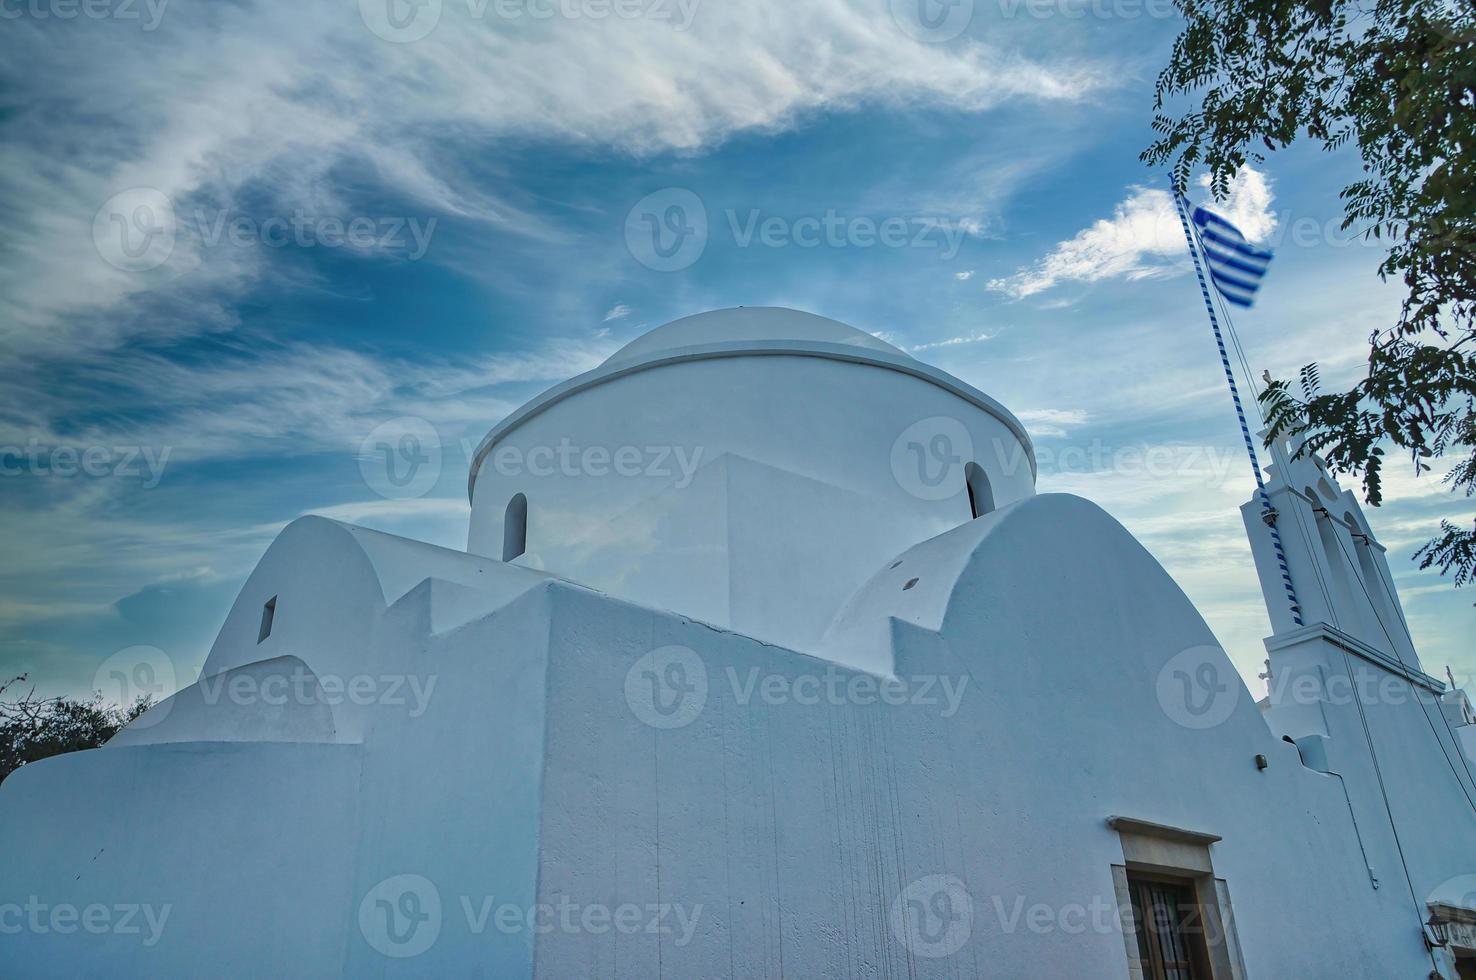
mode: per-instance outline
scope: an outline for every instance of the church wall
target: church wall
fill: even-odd
[[[1343,777],[1370,862],[1384,892],[1407,898],[1411,891],[1422,906],[1434,890],[1454,876],[1476,872],[1476,790],[1471,781],[1472,767],[1461,757],[1458,739],[1448,727],[1434,695],[1392,672],[1319,636],[1271,652],[1272,682],[1266,717],[1274,733],[1297,738],[1318,732],[1308,723],[1320,720],[1327,768]]]
[[[1106,824],[1117,815],[1220,836],[1207,853],[1233,915],[1245,976],[1419,977],[1428,966],[1416,923],[1395,882],[1370,888],[1337,780],[1302,767],[1295,749],[1270,732],[1222,652],[1200,654],[1230,686],[1209,727],[1164,693],[1163,680],[1181,654],[1214,643],[1206,626],[1169,578],[1115,522],[1081,500],[1053,494],[1012,505],[902,555],[899,568],[884,567],[861,614],[888,620],[902,702],[883,702],[879,677],[552,580],[466,625],[438,631],[438,602],[462,600],[433,579],[413,588],[382,613],[359,660],[367,674],[436,679],[423,713],[379,704],[364,714],[363,746],[183,744],[104,749],[29,766],[0,790],[0,904],[34,892],[81,904],[119,893],[173,904],[173,922],[158,945],[144,950],[113,937],[5,937],[18,963],[106,964],[119,977],[169,972],[218,938],[220,909],[239,918],[224,952],[285,976],[839,975],[844,974],[1129,976],[1115,871],[1127,862],[1126,839]],[[490,916],[502,907],[547,910],[541,926],[498,927]],[[196,864],[222,846],[235,856],[229,880],[197,874]],[[680,662],[682,683],[707,682],[700,704],[663,688]],[[945,895],[949,914],[914,930],[899,909],[934,910]],[[410,928],[434,895],[435,931]],[[54,874],[60,864],[89,870],[74,888]],[[148,855],[135,853],[141,826],[160,833]],[[616,929],[609,917],[628,911],[635,930]],[[396,944],[392,925],[426,946]]]
[[[422,713],[391,705],[374,711],[367,736],[361,791],[365,816],[352,866],[354,919],[341,970],[343,976],[425,977],[430,976],[529,977],[536,936],[528,930],[502,931],[490,911],[506,903],[525,909],[534,906],[545,742],[546,668],[549,604],[546,586],[534,590],[487,617],[438,636],[431,632],[433,594],[427,583],[414,590],[389,611],[371,656],[381,670],[406,672],[434,686]],[[434,923],[415,928],[397,904],[407,892],[419,895],[422,908],[439,907]],[[375,912],[364,929],[357,920],[365,897],[382,894],[392,907]],[[413,943],[399,944],[394,929],[415,936]]]
[[[159,746],[109,747],[70,754],[25,766],[0,785],[0,935],[0,976],[30,978],[95,976],[132,977],[223,975],[250,963],[251,976],[334,976],[342,967],[353,899],[351,870],[357,845],[359,746],[305,744],[188,743]],[[103,915],[86,925],[84,915]]]
[[[917,976],[1128,976],[1123,936],[1115,927],[1077,929],[1081,914],[1116,899],[1112,865],[1124,864],[1123,844],[1106,819],[1120,814],[1221,836],[1209,851],[1232,905],[1247,976],[1420,977],[1430,966],[1406,897],[1369,887],[1336,781],[1303,768],[1293,747],[1272,737],[1223,653],[1213,662],[1235,689],[1232,712],[1212,728],[1189,728],[1165,708],[1157,682],[1173,657],[1214,639],[1180,591],[1119,526],[1082,502],[1047,496],[1003,511],[960,580],[941,633],[897,624],[898,676],[970,678],[956,714],[944,719],[942,705],[802,704],[794,682],[838,670],[845,688],[854,672],[675,618],[557,588],[550,660],[551,711],[540,896],[543,901],[684,903],[689,918],[703,906],[688,943],[678,935],[614,937],[557,933],[540,939],[537,963],[544,975],[603,975],[609,966],[681,974],[818,975],[911,970]],[[701,709],[680,728],[647,725],[623,692],[644,656],[674,645],[691,651],[707,682]],[[911,885],[955,877],[972,901],[969,935],[950,955],[933,957],[898,937],[889,912]],[[753,669],[790,693],[776,700],[743,687]],[[1036,908],[1035,926],[1011,911]]]

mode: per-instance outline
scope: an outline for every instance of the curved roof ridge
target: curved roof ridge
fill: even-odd
[[[735,307],[708,311],[680,318],[650,330],[628,343],[605,361],[605,365],[627,364],[660,356],[676,350],[720,344],[750,343],[758,347],[778,342],[800,341],[839,344],[909,358],[904,351],[871,334],[831,318],[786,307]]]
[[[503,419],[484,438],[471,457],[468,478],[468,498],[474,499],[475,486],[483,460],[504,435],[562,400],[582,390],[646,370],[685,362],[732,357],[781,356],[815,357],[874,366],[910,375],[938,386],[994,416],[1014,434],[1024,448],[1033,478],[1038,473],[1034,445],[1022,423],[999,402],[946,372],[908,356],[849,344],[793,340],[768,342],[746,341],[706,344],[678,348],[620,361],[610,360],[591,371],[552,387]]]

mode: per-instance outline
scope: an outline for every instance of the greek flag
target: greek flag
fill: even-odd
[[[1227,301],[1238,306],[1249,307],[1272,258],[1273,252],[1250,245],[1240,231],[1224,218],[1201,207],[1195,207],[1192,216],[1209,270],[1216,288]]]

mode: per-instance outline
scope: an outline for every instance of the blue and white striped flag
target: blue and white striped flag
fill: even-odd
[[[1192,216],[1214,284],[1223,297],[1229,302],[1238,306],[1249,307],[1274,253],[1249,244],[1242,233],[1226,219],[1201,207],[1195,207]]]

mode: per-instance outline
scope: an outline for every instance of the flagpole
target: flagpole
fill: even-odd
[[[1291,578],[1283,545],[1276,523],[1276,512],[1270,502],[1238,388],[1190,225],[1183,198],[1170,178],[1172,194],[1194,267],[1211,327],[1215,338],[1253,472],[1262,509],[1262,518],[1270,531],[1275,554],[1293,621],[1296,626],[1304,626],[1301,610]]]

